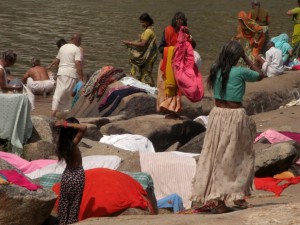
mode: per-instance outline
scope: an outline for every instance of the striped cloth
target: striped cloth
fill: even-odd
[[[148,188],[152,188],[153,191],[154,187],[153,181],[151,175],[147,174],[148,173],[138,172],[129,172],[121,171],[124,173],[130,176],[140,183],[145,190]]]
[[[40,185],[41,185],[45,188],[49,188],[51,189],[53,185],[59,182],[60,182],[62,174],[59,174],[51,173],[49,174],[43,175],[40,179]]]
[[[157,199],[161,199],[175,193],[179,195],[182,198],[184,207],[188,209],[191,205],[190,199],[192,192],[192,181],[195,175],[196,169],[196,160],[189,156],[185,156],[177,155],[173,153],[169,152],[150,153],[144,152],[140,152],[140,158],[141,170],[142,172],[150,174],[153,180],[154,184],[154,189],[155,195]]]

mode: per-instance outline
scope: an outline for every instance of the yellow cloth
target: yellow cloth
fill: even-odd
[[[170,97],[171,96],[175,96],[176,94],[177,86],[173,71],[172,64],[172,60],[174,52],[174,46],[170,46],[169,48],[168,46],[168,51],[166,67],[165,78],[165,92],[166,96]]]
[[[141,35],[141,40],[145,40],[147,41],[153,38],[155,38],[155,34],[153,30],[149,28],[145,30]]]
[[[295,24],[294,27],[292,38],[292,46],[295,47],[300,41],[300,24]]]
[[[283,172],[279,174],[274,175],[273,178],[278,179],[284,179],[295,178],[294,174],[288,171],[284,171],[286,172]]]
[[[1,177],[0,178],[0,185],[7,184],[8,184],[10,183]]]

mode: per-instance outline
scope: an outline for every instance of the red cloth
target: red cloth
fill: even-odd
[[[271,177],[261,178],[255,178],[254,180],[255,188],[258,190],[262,190],[269,191],[275,193],[275,196],[280,196],[280,195],[283,191],[286,188],[292,184],[296,184],[300,182],[300,176],[298,176],[298,177],[286,179],[276,179]],[[282,184],[279,183],[282,182]]]
[[[144,209],[150,206],[145,198],[147,196],[147,192],[143,188],[138,182],[128,175],[117,171],[104,168],[95,168],[97,169],[85,170],[85,183],[83,195],[79,215],[79,220],[81,220],[92,217],[100,217],[109,216],[117,212],[124,210],[128,208],[140,208]],[[60,187],[60,183],[58,183],[53,186],[53,190],[59,197]],[[57,198],[56,207],[58,206],[58,200]]]
[[[190,101],[195,102],[201,101],[203,97],[204,93],[204,87],[201,73],[199,72],[194,60],[194,51],[190,42],[189,41],[189,35],[182,31],[187,27],[182,26],[179,33],[178,38],[177,45],[176,43],[173,59],[173,70],[176,81],[180,92],[184,94]]]
[[[167,46],[175,46],[177,42],[178,34],[173,27],[173,26],[170,25],[165,28],[165,39]]]
[[[7,179],[7,181],[8,181],[16,185],[27,188],[28,190],[35,191],[39,188],[43,188],[39,185],[35,184],[28,180],[24,175],[19,173],[15,170],[0,170],[0,174],[4,175]]]

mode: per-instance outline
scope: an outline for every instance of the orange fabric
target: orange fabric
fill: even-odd
[[[151,207],[149,203],[146,199],[147,193],[143,188],[138,182],[128,175],[117,171],[104,168],[95,168],[97,169],[85,170],[85,183],[83,195],[79,215],[79,221],[87,218],[94,217],[100,217],[109,216],[117,212],[124,210],[128,208],[139,208],[146,209],[147,207]],[[52,188],[55,193],[59,196],[60,188],[60,183],[56,183]],[[58,200],[57,198],[56,209],[58,205]]]
[[[255,178],[254,180],[255,188],[258,190],[262,190],[269,191],[275,193],[275,196],[280,196],[280,195],[283,191],[286,188],[292,184],[296,184],[300,182],[300,176],[297,176],[299,177],[284,179],[276,179],[271,177],[261,178]],[[279,183],[283,182],[282,183],[282,184]]]
[[[250,19],[244,11],[240,11],[238,15],[239,24],[238,25],[238,35],[235,37],[239,39],[243,38],[248,40],[253,49],[252,53],[255,57],[259,55],[265,41],[265,35],[263,31],[263,27],[258,25],[254,20]],[[257,46],[253,46],[254,44]]]
[[[175,46],[177,42],[178,35],[178,31],[177,33],[174,28],[170,25],[165,28],[165,40],[167,44],[167,46]]]

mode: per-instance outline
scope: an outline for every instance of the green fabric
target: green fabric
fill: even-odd
[[[51,173],[49,174],[43,175],[40,179],[40,185],[41,185],[45,188],[50,188],[50,190],[53,186],[55,184],[61,181],[62,174],[59,174]]]
[[[27,96],[22,94],[0,94],[1,107],[0,108],[0,138],[3,139],[10,140],[12,147],[12,152],[20,155],[22,154],[23,144],[30,138],[32,131],[32,124],[30,114],[31,110],[31,106]]]
[[[214,86],[214,95],[215,99],[217,99],[236,102],[242,102],[245,91],[246,81],[250,82],[254,82],[258,80],[259,76],[259,73],[244,67],[238,67],[234,66],[231,70],[228,79],[225,94],[224,92],[222,96],[221,88],[222,90],[222,82],[221,71],[218,71],[217,77]]]
[[[293,21],[296,23],[300,23],[300,7],[297,7],[291,10],[291,11],[293,15]]]
[[[130,176],[140,183],[144,189],[151,188],[154,190],[154,186],[152,178],[149,174],[141,172],[127,172],[121,171],[124,173]]]

